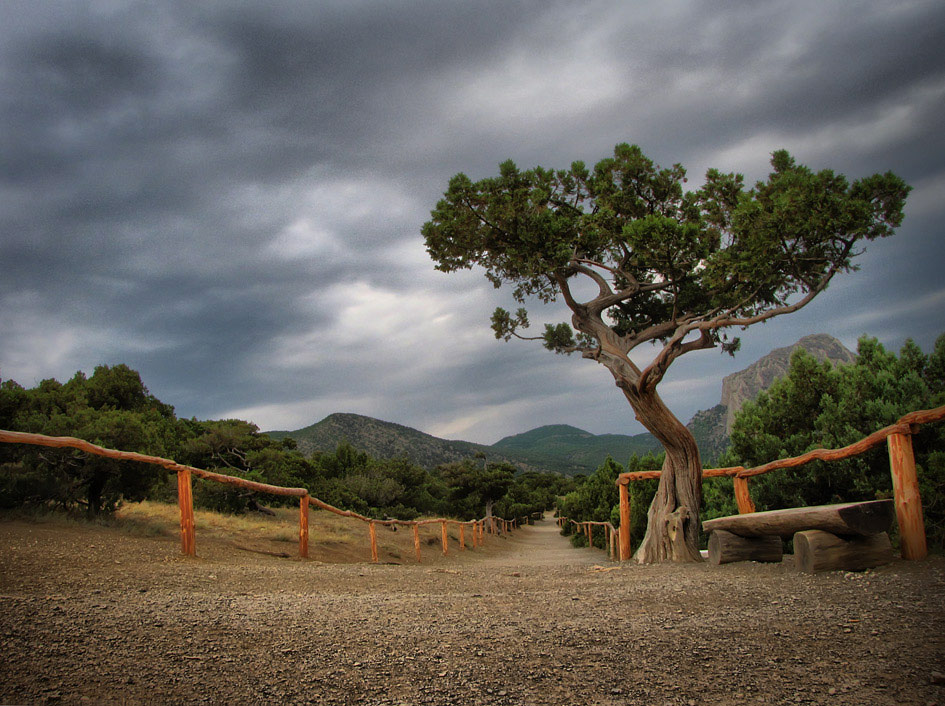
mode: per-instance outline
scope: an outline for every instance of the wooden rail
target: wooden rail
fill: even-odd
[[[774,461],[747,469],[741,466],[703,470],[703,478],[718,477],[732,477],[737,506],[740,514],[755,512],[748,485],[749,478],[783,468],[796,467],[816,460],[833,461],[850,458],[882,444],[887,443],[893,486],[896,512],[901,538],[901,554],[904,559],[917,560],[927,556],[927,543],[911,436],[917,433],[919,425],[945,420],[945,406],[915,411],[903,416],[895,423],[877,431],[850,445],[837,449],[816,449],[798,456]],[[629,499],[627,487],[631,481],[660,478],[661,470],[622,473],[618,476],[617,483],[620,488],[621,525],[620,532],[629,538]],[[629,552],[625,557],[622,550],[621,559],[630,559]]]
[[[248,480],[180,464],[171,459],[102,447],[74,437],[55,437],[31,433],[0,430],[0,442],[29,444],[57,448],[73,448],[87,453],[117,460],[154,464],[177,473],[182,554],[196,556],[195,527],[193,507],[192,480],[193,476],[258,492],[282,496],[298,497],[300,501],[299,528],[299,556],[307,559],[309,534],[308,514],[311,506],[345,517],[356,519],[368,524],[372,562],[378,562],[376,526],[412,526],[416,560],[421,561],[419,529],[423,525],[440,524],[442,553],[448,555],[448,524],[456,525],[460,528],[459,541],[461,551],[466,549],[465,528],[471,529],[473,547],[483,546],[486,524],[491,534],[507,533],[518,527],[520,521],[529,521],[530,517],[507,519],[491,516],[477,520],[463,521],[446,518],[434,518],[410,521],[395,519],[378,520],[350,511],[339,509],[311,495],[307,489],[277,486]]]
[[[607,546],[608,555],[611,560],[616,560],[620,557],[621,541],[619,530],[613,526],[611,522],[589,521],[577,521],[560,515],[556,520],[559,527],[563,527],[569,523],[578,527],[580,532],[588,537],[588,544],[590,548],[595,548],[593,544],[593,527],[601,525],[604,529],[605,543]]]

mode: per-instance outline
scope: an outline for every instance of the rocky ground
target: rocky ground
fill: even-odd
[[[0,524],[0,703],[596,704],[922,704],[945,703],[945,561],[901,562],[864,573],[797,574],[790,563],[643,567],[611,565],[599,551],[572,549],[550,520],[519,531],[510,539],[489,538],[486,549],[431,557],[422,564],[331,564],[267,556],[198,542],[199,559],[183,559],[173,537],[138,538],[109,528],[52,526],[10,520]]]

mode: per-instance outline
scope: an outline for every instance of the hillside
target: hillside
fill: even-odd
[[[633,436],[614,434],[596,435],[569,425],[550,425],[537,428],[527,432],[503,438],[492,447],[506,453],[519,455],[542,467],[560,466],[563,462],[580,474],[592,472],[609,456],[624,464],[633,453],[642,455],[659,449],[659,445],[651,434],[645,433]]]
[[[317,451],[333,451],[338,444],[345,441],[360,450],[378,458],[407,457],[411,462],[426,468],[432,468],[440,464],[454,462],[484,454],[487,460],[496,462],[506,460],[525,470],[531,469],[532,465],[523,459],[500,453],[492,447],[469,442],[442,439],[403,425],[351,413],[333,413],[315,424],[295,431],[273,431],[265,433],[277,439],[288,437],[295,439],[300,450],[307,455]]]
[[[522,470],[547,470],[569,475],[591,473],[609,456],[624,464],[633,453],[640,455],[659,450],[660,446],[650,434],[625,435],[613,434],[596,435],[570,425],[549,425],[504,438],[492,446],[442,439],[402,425],[355,414],[335,413],[312,425],[295,431],[266,432],[275,438],[292,437],[304,453],[334,450],[342,440],[376,457],[405,457],[424,468],[484,455],[488,461],[509,461]],[[798,347],[804,348],[818,359],[841,363],[851,362],[856,357],[838,341],[825,333],[803,337],[793,345],[776,349],[744,369],[723,378],[721,402],[712,408],[697,412],[687,425],[695,437],[705,462],[712,464],[727,447],[731,422],[740,407],[788,371],[791,352]]]
[[[814,334],[803,337],[792,345],[774,349],[764,356],[744,369],[723,378],[720,404],[710,409],[698,411],[687,425],[695,436],[705,463],[713,463],[728,446],[728,439],[732,424],[737,413],[745,403],[756,398],[761,391],[766,389],[788,372],[790,364],[790,358],[795,349],[802,348],[820,361],[829,360],[835,365],[853,362],[856,356],[832,336],[825,334]]]

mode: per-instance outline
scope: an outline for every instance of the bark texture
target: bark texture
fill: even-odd
[[[658,489],[649,509],[647,531],[634,557],[640,563],[702,561],[699,549],[699,511],[702,493],[702,470],[698,447],[692,434],[665,405],[655,390],[640,391],[632,386],[622,387],[639,420],[663,445],[666,455]]]

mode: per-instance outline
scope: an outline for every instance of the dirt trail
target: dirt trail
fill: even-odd
[[[426,558],[422,565],[323,564],[251,554],[198,542],[198,560],[181,558],[176,540],[131,537],[111,530],[80,527],[66,531],[10,522],[0,524],[0,703],[611,704],[690,706],[696,704],[945,704],[945,687],[931,682],[945,668],[945,561],[901,562],[864,574],[797,575],[789,561],[781,565],[613,567],[600,550],[572,549],[549,520],[505,538],[487,538],[487,548]]]
[[[606,560],[606,556],[601,552],[591,550],[583,551],[575,550],[566,537],[562,536],[554,520],[549,518],[532,525],[521,527],[509,536],[506,550],[480,559],[476,562],[483,567],[506,567],[512,570],[524,567],[556,567],[590,565]]]

